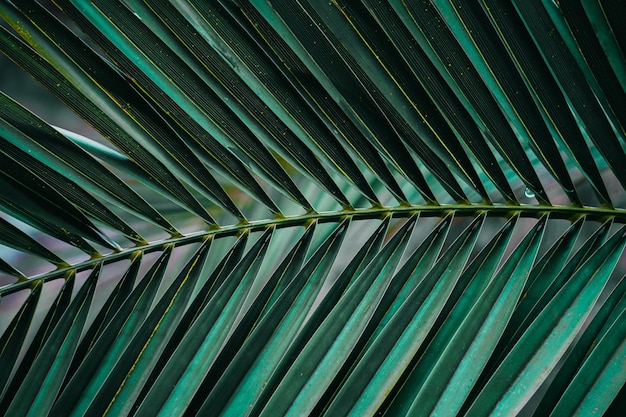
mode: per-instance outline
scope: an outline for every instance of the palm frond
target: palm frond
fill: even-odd
[[[0,1],[0,51],[99,133],[92,138],[66,128],[62,120],[42,120],[17,97],[0,91],[0,332],[0,415],[264,415],[565,415],[616,412],[626,390],[625,310],[626,134],[626,37],[618,17],[626,12],[622,1],[411,1],[253,1],[55,0],[51,3]]]

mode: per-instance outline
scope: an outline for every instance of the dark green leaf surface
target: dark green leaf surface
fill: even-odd
[[[23,232],[18,228],[4,219],[0,218],[0,243],[7,246],[42,257],[57,265],[67,265],[67,263],[61,259],[51,251]]]
[[[203,82],[213,90],[206,96],[215,96],[210,108],[215,108],[213,117],[220,116],[226,119],[229,123],[216,123],[220,125],[230,125],[236,134],[220,133],[226,141],[231,141],[238,147],[242,160],[251,160],[262,170],[266,171],[279,187],[286,186],[285,190],[307,208],[309,203],[305,201],[299,190],[270,154],[263,143],[254,136],[259,136],[284,157],[294,161],[314,178],[343,204],[347,204],[345,197],[323,169],[309,148],[300,143],[300,139],[285,125],[283,121],[293,124],[282,105],[271,95],[265,95],[262,100],[255,94],[251,94],[252,89],[265,89],[264,85],[252,82],[249,87],[238,81],[237,72],[246,71],[247,67],[259,66],[267,63],[253,65],[243,62],[241,66],[233,62],[225,62],[220,59],[220,51],[225,48],[233,47],[233,60],[238,52],[252,60],[254,56],[249,50],[248,41],[233,24],[227,13],[219,7],[211,12],[190,20],[191,25],[183,24],[185,17],[177,12],[173,5],[160,4],[156,2],[149,5],[150,9],[160,14],[154,16],[146,7],[142,8],[142,20],[159,19],[171,29],[176,31],[175,36],[187,44],[180,45],[173,36],[169,44],[188,65],[194,65],[196,57],[202,56],[202,66],[192,67],[195,77],[201,77]],[[267,111],[258,112],[254,109],[267,107]],[[349,158],[343,158],[344,163],[353,163]],[[219,20],[219,25],[210,24],[214,20]],[[288,86],[279,86],[284,91],[288,91]],[[231,46],[223,43],[228,38]],[[226,108],[230,109],[234,113],[226,113]],[[193,31],[194,26],[203,30]],[[273,168],[274,173],[269,172],[267,168]],[[187,29],[181,34],[179,28]],[[254,78],[254,72],[249,72],[250,76]],[[195,93],[193,88],[186,91]],[[239,126],[243,123],[248,127]],[[294,108],[290,113],[296,113]]]
[[[494,351],[500,356],[510,353],[510,349],[515,345],[531,323],[535,320],[537,316],[556,295],[575,272],[604,242],[608,228],[606,224],[599,228],[584,244],[577,252],[572,255],[571,251],[581,220],[571,226],[568,230],[534,268],[527,284],[524,295],[512,316],[508,327],[503,336],[499,346]],[[494,356],[491,366],[495,367],[500,358]],[[566,265],[562,264],[566,258],[571,256]]]
[[[4,51],[12,51],[11,58],[20,65],[27,68],[59,97],[67,105],[87,120],[115,145],[134,161],[148,176],[156,188],[172,196],[183,204],[189,207],[191,211],[206,219],[206,212],[173,175],[164,166],[157,156],[151,154],[133,139],[134,134],[138,137],[146,137],[133,122],[128,120],[126,113],[105,95],[83,90],[84,86],[74,84],[62,75],[70,70],[73,81],[77,79],[85,82],[84,76],[77,72],[76,68],[62,69],[58,70],[44,60],[33,50],[2,27],[3,36],[0,36],[1,46]],[[94,103],[89,100],[90,96],[102,99],[105,103]],[[103,107],[114,114],[110,116],[104,111]]]
[[[404,63],[403,58],[391,44],[391,40],[377,35],[379,30],[374,17],[368,15],[366,10],[355,4],[336,4],[338,10],[330,10],[328,12],[341,13],[348,24],[353,27],[359,38],[351,40],[348,45],[345,34],[351,32],[346,29],[338,29],[342,35],[342,41],[357,59],[366,59],[369,53],[355,48],[367,48],[391,80],[381,75],[374,77],[383,81],[381,87],[390,91],[386,97],[394,107],[408,116],[411,127],[419,136],[418,146],[423,150],[424,146],[431,147],[437,156],[447,163],[449,167],[469,184],[484,198],[487,194],[470,161],[454,133],[455,125],[449,126],[445,120],[445,113],[440,113],[435,102],[424,84],[412,77],[414,71],[411,67],[415,61]],[[370,57],[369,67],[375,66]],[[389,81],[393,82],[395,86],[389,86]]]
[[[204,391],[211,388],[215,381],[225,370],[245,342],[248,335],[261,320],[261,315],[270,309],[282,293],[283,289],[295,279],[297,271],[301,269],[308,246],[315,230],[315,223],[308,227],[306,232],[265,285],[243,317],[241,321],[222,348],[218,356],[213,362],[203,382],[198,388],[198,393],[195,400],[200,397]]]
[[[126,300],[121,309],[111,318],[104,331],[89,351],[59,397],[52,410],[53,413],[69,415],[75,408],[82,409],[89,405],[90,400],[88,396],[98,391],[102,381],[109,373],[147,315],[163,277],[171,251],[171,249],[167,248],[145,275],[141,281]]]
[[[457,239],[418,285],[414,287],[377,337],[368,347],[363,357],[348,380],[353,379],[359,383],[344,385],[327,411],[330,416],[337,412],[344,414],[354,407],[356,413],[369,413],[378,408],[399,376],[398,369],[403,369],[408,363],[426,337],[449,296],[458,279],[479,232],[482,221],[479,217]],[[354,404],[357,397],[364,400]]]
[[[323,26],[310,15],[310,11],[302,9],[300,4],[289,2],[278,2],[279,11],[258,3],[253,5],[263,17],[272,23],[278,20],[287,26],[280,34],[291,46],[302,45],[296,52],[301,48],[306,49],[299,54],[299,59],[305,59],[305,64],[310,72],[314,66],[327,71],[322,74],[314,74],[318,81],[325,84],[330,82],[338,89],[337,93],[341,99],[340,105],[347,107],[353,115],[358,114],[358,124],[364,124],[363,129],[370,133],[366,138],[418,188],[427,201],[432,201],[434,197],[428,185],[407,150],[386,114],[379,106],[372,94],[380,95],[375,86],[371,85],[371,81],[362,78],[366,74],[355,74],[353,70],[359,68],[347,54],[343,46],[326,37]],[[319,42],[321,47],[311,48]],[[283,18],[280,13],[286,14]]]
[[[125,206],[168,230],[173,228],[162,217],[128,186],[101,165],[90,155],[72,143],[66,140],[54,129],[3,94],[0,94],[2,118],[20,131],[14,131],[15,135],[3,137],[24,152],[36,155],[37,159],[59,172],[72,177],[84,187],[98,195],[117,201]]]
[[[518,412],[539,387],[564,354],[569,343],[563,343],[563,340],[573,340],[591,311],[624,247],[623,231],[620,231],[598,250],[597,256],[587,261],[575,274],[534,320],[486,384],[467,412],[469,416],[495,412],[509,414]],[[520,387],[524,387],[524,395],[515,394]],[[543,352],[553,352],[549,356]]]
[[[0,361],[3,365],[0,371],[0,381],[4,381],[0,387],[0,395],[1,395],[10,379],[10,374],[14,367],[20,351],[36,310],[37,305],[40,298],[42,284],[38,283],[31,291],[26,301],[24,302],[0,339]]]
[[[471,310],[464,312],[462,321],[454,334],[447,340],[447,344],[432,368],[428,377],[423,383],[422,388],[415,397],[408,413],[412,415],[454,415],[458,413],[490,356],[490,352],[494,349],[521,295],[539,246],[545,222],[540,222],[520,244],[501,269],[485,287]],[[455,319],[458,312],[453,310],[446,320]],[[501,279],[502,275],[509,279]]]
[[[370,12],[396,47],[420,84],[426,91],[452,127],[464,140],[465,144],[476,159],[475,163],[479,164],[489,178],[494,184],[507,201],[513,202],[517,200],[496,159],[487,145],[479,127],[473,122],[471,113],[463,107],[463,102],[456,96],[452,86],[447,84],[444,75],[439,73],[434,64],[430,62],[426,54],[419,46],[408,30],[402,23],[399,17],[388,4],[366,0],[365,2]],[[455,153],[455,158],[459,158]]]
[[[566,42],[561,41],[556,27],[542,4],[513,1],[524,23],[529,30],[533,39],[561,89],[574,109],[574,116],[580,119],[582,126],[598,149],[604,156],[606,162],[615,168],[626,160],[624,153],[612,128],[593,93],[592,88],[586,81],[584,73],[577,64],[574,57],[567,49]],[[625,181],[620,171],[616,169],[615,173],[624,187]],[[598,135],[605,138],[598,140]]]
[[[165,150],[169,156],[165,161],[171,161],[170,169],[184,169],[189,174],[184,174],[188,182],[236,214],[238,210],[216,180],[204,167],[202,160],[218,167],[246,187],[276,213],[278,209],[243,166],[242,162],[235,158],[213,138],[216,132],[208,132],[199,125],[207,116],[200,109],[212,115],[217,115],[217,110],[206,101],[209,92],[203,92],[201,86],[190,84],[186,90],[192,97],[187,97],[178,87],[177,82],[193,82],[189,75],[179,73],[165,72],[157,63],[174,61],[176,57],[158,56],[153,55],[159,50],[162,56],[165,49],[158,42],[150,38],[150,32],[139,32],[138,26],[132,22],[137,19],[131,12],[119,7],[108,8],[108,14],[116,13],[118,20],[126,22],[122,28],[130,32],[133,36],[129,37],[113,24],[107,14],[91,7],[81,9],[90,21],[97,22],[102,28],[107,41],[116,45],[122,56],[132,56],[132,62],[120,62],[128,76],[141,82],[144,90],[159,92],[157,96],[151,93],[154,104],[165,107],[164,114],[172,118],[183,129],[174,129],[159,115],[148,109],[148,102],[145,109],[132,108],[139,113],[135,115],[152,138],[146,144],[150,150],[153,143]],[[132,38],[145,39],[144,52],[131,42]],[[163,96],[163,82],[169,86],[165,89],[174,97]],[[92,63],[81,55],[81,60],[86,61],[83,65],[91,67]],[[119,100],[132,101],[133,98],[121,96]],[[225,121],[217,121],[216,126],[225,126]],[[170,69],[180,67],[172,62]],[[114,55],[110,58],[119,61],[118,56]],[[182,123],[177,117],[183,117]],[[215,124],[209,123],[212,129]],[[180,64],[181,70],[185,64]]]
[[[612,69],[607,56],[602,49],[596,36],[580,36],[579,33],[585,31],[594,32],[591,24],[580,1],[573,1],[558,7],[559,14],[551,13],[552,18],[561,33],[565,43],[570,51],[574,56],[579,66],[584,73],[588,83],[593,90],[595,95],[606,110],[607,116],[618,131],[624,133],[625,115],[623,108],[619,103],[623,101],[626,95]],[[548,5],[546,9],[551,12],[552,8]]]
[[[6,410],[16,394],[21,385],[23,380],[30,371],[34,362],[38,356],[50,336],[51,332],[56,328],[60,318],[67,309],[70,302],[75,281],[73,276],[68,276],[61,289],[51,305],[28,347],[21,362],[16,370],[12,379],[2,395],[0,405],[2,410]]]
[[[529,34],[524,30],[523,23],[513,11],[512,5],[503,2],[483,1],[483,8],[498,32],[517,66],[518,70],[539,104],[538,107],[552,123],[560,138],[564,143],[578,165],[586,175],[601,200],[610,205],[610,197],[588,148],[573,115],[569,112],[559,110],[567,108],[567,103],[563,94],[557,85],[551,81],[550,70],[543,61],[539,50],[533,47],[530,41]],[[532,72],[526,69],[532,67]]]
[[[615,413],[626,392],[625,335],[626,111],[626,32],[623,28],[624,1],[462,1],[226,0],[204,1],[106,0],[0,1],[0,51],[17,66],[0,61],[0,416],[242,416],[561,415]],[[52,94],[42,93],[15,71],[25,72]],[[83,127],[68,109],[92,126]]]
[[[607,410],[608,406],[616,397],[620,388],[626,381],[626,370],[624,364],[624,358],[626,354],[626,323],[625,316],[626,310],[622,309],[621,314],[617,317],[608,331],[598,342],[565,392],[562,398],[553,411],[552,415],[603,413]]]
[[[264,315],[248,338],[219,379],[213,382],[210,393],[199,400],[200,412],[204,409],[220,412],[237,414],[251,406],[263,390],[263,381],[269,377],[280,362],[315,300],[323,284],[332,262],[336,256],[346,231],[348,220],[345,220],[326,240],[298,273],[297,278],[286,287],[281,296]],[[249,351],[255,352],[255,356],[249,355]]]
[[[23,379],[21,384],[6,411],[7,415],[19,416],[40,413],[47,414],[51,408],[63,381],[77,345],[87,317],[99,274],[102,266],[98,264],[76,296],[61,317],[33,362],[33,366]]]
[[[268,229],[238,264],[203,308],[167,364],[144,399],[136,415],[154,415],[160,413],[180,415],[187,407],[218,354],[229,332],[255,279],[260,264],[263,260],[274,229]]]
[[[355,153],[400,202],[406,201],[406,197],[381,156],[370,142],[363,136],[371,136],[372,132],[357,122],[350,119],[350,112],[343,109],[342,102],[338,97],[336,102],[332,99],[338,95],[333,91],[324,90],[329,87],[324,79],[316,79],[315,67],[307,68],[305,57],[300,58],[297,52],[292,50],[283,38],[276,31],[277,25],[271,25],[263,19],[252,5],[246,2],[242,4],[240,14],[251,22],[253,26],[250,30],[257,31],[260,38],[256,42],[261,42],[269,47],[274,54],[267,57],[275,63],[277,71],[280,71],[290,84],[294,86],[299,94],[325,126],[326,130],[314,126],[317,134],[310,136],[316,145],[313,149],[320,147],[326,156],[332,160],[334,165],[357,185],[365,195],[369,195],[368,186],[363,189],[362,183],[368,180],[359,173],[352,173],[346,169],[346,163],[351,163],[341,153],[343,141],[351,152]],[[336,135],[340,135],[341,140],[338,141],[328,134],[327,129]],[[314,118],[307,123],[320,124]],[[285,103],[289,104],[293,102],[291,98]],[[296,111],[294,116],[298,116],[300,112]]]
[[[57,189],[51,187],[40,177],[21,166],[17,160],[7,159],[2,161],[4,153],[0,151],[0,161],[4,162],[0,172],[0,187],[4,190],[0,198],[0,204],[7,213],[24,222],[40,229],[59,239],[77,247],[92,256],[98,255],[98,251],[83,238],[86,238],[110,248],[115,248],[114,244],[103,236],[102,232],[82,213],[75,208]]]
[[[226,278],[239,262],[244,254],[246,245],[248,241],[248,233],[244,233],[238,237],[237,241],[222,258],[199,290],[196,291],[194,298],[190,303],[185,312],[166,347],[162,356],[154,369],[151,379],[154,379],[160,371],[165,365],[171,355],[177,348],[180,340],[187,332],[200,313],[216,292],[221,286]]]
[[[570,190],[568,196],[573,203],[581,204],[555,142],[543,139],[550,137],[551,133],[543,120],[539,108],[534,105],[533,98],[511,60],[499,58],[507,54],[505,47],[498,39],[496,32],[489,30],[490,26],[487,17],[478,10],[466,7],[459,1],[438,2],[437,7],[441,14],[446,16],[446,25],[454,31],[457,40],[480,73],[482,79],[488,85],[493,85],[490,91],[498,92],[498,87],[502,90],[502,94],[494,95],[504,113],[518,135],[522,137],[522,143],[529,147],[541,161],[543,165],[566,190]]]
[[[68,374],[66,381],[72,376],[82,361],[78,358],[84,358],[92,348],[96,342],[103,333],[119,310],[123,309],[123,305],[130,296],[134,286],[141,263],[142,257],[140,252],[131,260],[131,264],[127,269],[111,293],[107,298],[88,330],[83,335],[80,343],[77,348],[74,360]]]
[[[151,311],[124,350],[107,377],[103,380],[98,392],[84,412],[79,408],[73,410],[71,415],[100,414],[111,412],[115,414],[127,413],[130,409],[134,400],[139,394],[144,381],[148,378],[151,370],[181,317],[201,271],[202,265],[208,253],[211,241],[207,240],[188,262]],[[125,390],[118,392],[122,386],[128,386]]]
[[[466,269],[461,276],[458,283],[451,293],[449,302],[442,312],[442,316],[445,320],[422,354],[418,354],[419,360],[411,369],[398,392],[388,398],[382,408],[387,410],[391,415],[399,415],[406,414],[408,410],[413,404],[413,400],[422,387],[426,378],[432,374],[432,369],[441,353],[446,347],[448,341],[457,330],[467,314],[473,307],[486,287],[493,277],[499,262],[514,229],[516,218],[512,218],[480,253]]]
[[[68,181],[66,177],[50,169],[45,165],[36,160],[31,158],[28,154],[16,149],[13,145],[5,143],[0,158],[7,166],[7,170],[11,170],[15,173],[22,173],[16,179],[22,184],[32,190],[37,190],[32,197],[37,203],[46,206],[59,206],[63,204],[62,199],[55,195],[55,190],[59,190],[61,195],[67,202],[63,208],[67,213],[65,217],[70,217],[69,213],[76,209],[85,214],[105,224],[109,227],[120,232],[131,240],[138,243],[145,243],[144,239],[125,222],[74,182]],[[91,240],[102,242],[103,239],[91,237]],[[79,219],[81,223],[90,224],[86,219]],[[103,234],[94,226],[90,226],[99,234]],[[86,232],[82,232],[83,236],[89,236]],[[66,226],[67,229],[78,228]],[[105,241],[105,244],[111,245],[111,243]],[[78,212],[74,216],[79,216]]]
[[[438,61],[435,65],[442,71],[446,71],[457,84],[463,97],[470,102],[487,129],[487,136],[493,145],[529,188],[545,202],[545,192],[522,147],[520,142],[505,139],[515,135],[496,99],[488,93],[489,89],[481,78],[479,70],[473,66],[469,57],[465,55],[460,44],[454,39],[454,34],[446,27],[442,18],[429,1],[419,1],[401,6],[394,4],[394,9],[417,40],[422,48],[431,48],[432,52]],[[434,39],[442,40],[434,43]]]
[[[591,359],[588,354],[599,339],[607,330],[613,324],[621,322],[617,319],[624,310],[626,302],[626,297],[623,296],[626,285],[626,280],[622,277],[620,282],[607,299],[577,342],[553,381],[547,391],[541,402],[537,408],[537,412],[548,414],[554,407],[560,399],[563,392],[567,389],[574,391],[574,388],[568,388],[574,384],[574,376],[577,372],[583,360],[587,362]],[[588,387],[577,391],[581,399],[584,395]],[[578,405],[578,400],[572,398],[571,405]],[[615,391],[606,391],[607,397],[611,395],[615,395]],[[602,355],[599,355],[596,359],[602,361]],[[580,381],[576,381],[576,385],[580,384]],[[607,404],[612,400],[607,399]]]
[[[389,224],[389,218],[386,218],[370,237],[367,242],[351,260],[341,274],[333,284],[324,298],[312,313],[305,325],[291,344],[284,357],[288,358],[295,357],[304,347],[310,338],[317,330],[321,323],[326,319],[327,315],[331,312],[342,295],[351,284],[367,267],[373,260],[380,249],[381,245]],[[273,389],[280,384],[281,380],[278,378],[272,378],[265,387],[263,392],[257,402],[257,404],[262,404],[272,395]],[[282,375],[287,371],[290,365],[290,361],[282,361],[278,367],[274,370],[274,375]]]
[[[295,414],[305,414],[311,411],[324,387],[328,386],[362,333],[370,318],[375,306],[380,300],[386,286],[403,253],[415,221],[412,217],[394,236],[372,261],[359,277],[346,291],[295,359],[290,359],[289,369],[283,377],[281,374],[281,382],[273,393],[267,404],[256,403],[262,415],[286,414],[293,406]],[[314,387],[310,393],[305,392]]]

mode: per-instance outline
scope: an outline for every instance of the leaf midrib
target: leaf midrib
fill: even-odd
[[[38,282],[45,282],[61,278],[71,271],[80,272],[91,269],[99,262],[106,264],[129,258],[138,251],[145,253],[161,251],[166,245],[181,246],[200,242],[211,236],[217,238],[237,235],[246,230],[250,232],[260,231],[269,227],[282,228],[302,226],[314,221],[320,223],[335,223],[346,217],[350,217],[354,220],[378,219],[388,216],[396,218],[405,218],[417,213],[425,217],[442,217],[450,212],[459,217],[473,217],[482,212],[491,217],[509,217],[513,215],[530,218],[538,218],[548,213],[551,219],[574,220],[583,216],[592,221],[602,221],[610,218],[617,223],[626,223],[626,209],[603,207],[582,207],[558,205],[554,206],[536,205],[487,204],[451,204],[447,205],[405,205],[393,207],[377,207],[361,209],[353,209],[329,212],[316,212],[243,223],[176,236],[124,249],[80,262],[70,266],[61,268],[7,285],[0,288],[0,297],[28,288]]]

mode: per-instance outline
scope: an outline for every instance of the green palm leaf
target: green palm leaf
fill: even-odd
[[[563,415],[617,412],[626,391],[625,311],[626,133],[626,36],[618,17],[626,12],[622,1],[442,1],[180,0],[55,0],[51,3],[0,1],[0,50],[6,57],[1,69],[14,75],[18,66],[59,99],[50,105],[73,111],[98,133],[70,128],[64,117],[44,120],[12,86],[0,80],[0,415],[267,415]]]

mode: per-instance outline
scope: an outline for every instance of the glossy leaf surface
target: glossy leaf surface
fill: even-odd
[[[110,0],[0,1],[0,87],[0,415],[75,416],[316,415],[561,415],[615,412],[626,391],[624,333],[626,186],[626,69],[623,1],[479,0],[352,1],[276,0]]]

